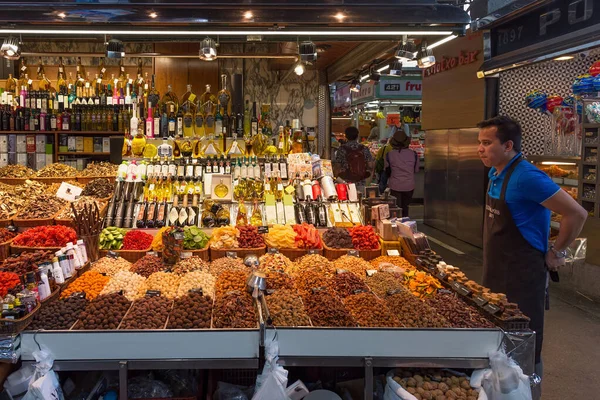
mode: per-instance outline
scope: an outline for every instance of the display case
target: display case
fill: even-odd
[[[580,167],[580,174],[581,178],[579,184],[580,195],[578,199],[580,203],[589,213],[589,217],[598,217],[600,210],[600,206],[597,191],[598,187],[597,172],[599,164],[598,154],[599,148],[600,120],[600,112],[598,112],[600,105],[600,99],[587,99],[583,101],[583,122],[582,159]]]

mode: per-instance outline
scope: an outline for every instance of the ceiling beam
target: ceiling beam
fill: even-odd
[[[366,64],[368,64],[382,55],[388,52],[396,46],[398,42],[390,41],[386,41],[384,42],[368,42],[360,44],[335,62],[326,69],[328,83],[332,83],[342,78],[346,75],[362,68]]]

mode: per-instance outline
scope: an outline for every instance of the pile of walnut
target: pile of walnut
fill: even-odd
[[[405,371],[397,371],[393,379],[405,389],[419,400],[449,400],[454,399],[477,400],[478,394],[470,385],[469,378],[456,376],[446,371],[432,370],[422,370],[417,372]]]

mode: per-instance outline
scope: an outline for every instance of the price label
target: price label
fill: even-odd
[[[336,273],[339,274],[347,273],[349,271],[345,269],[336,269]]]
[[[113,251],[108,251],[108,257],[116,259],[119,257],[117,253]]]
[[[233,251],[227,251],[226,253],[226,257],[231,258],[237,258],[237,252]]]
[[[133,84],[133,79],[130,78],[128,81],[129,84]]]
[[[498,314],[501,310],[499,307],[491,303],[488,303],[488,304],[484,306],[484,310],[492,315],[494,315]]]
[[[447,276],[447,274],[446,273],[442,271],[438,271],[436,275],[435,275],[438,279],[442,280],[446,280]]]
[[[269,232],[269,227],[267,226],[260,226],[256,229],[258,229],[258,233],[261,234],[265,234]]]
[[[97,81],[98,84],[101,84],[102,83],[102,79],[100,78],[98,78]]]
[[[146,255],[157,256],[157,253],[153,251],[150,251],[146,253]]]
[[[403,292],[403,289],[391,289],[387,291],[387,294],[390,295],[398,294]]]
[[[106,72],[106,68],[102,68],[101,71],[102,75],[103,74]]]
[[[471,290],[469,289],[465,286],[458,282],[452,282],[451,285],[452,288],[458,293],[464,296],[467,296],[471,294]]]
[[[180,256],[181,259],[185,259],[190,258],[192,257],[192,253],[190,252],[182,252]]]
[[[59,72],[61,73],[65,72],[64,71],[63,67],[59,67]]]
[[[314,293],[325,292],[327,291],[327,288],[325,287],[314,287],[316,288],[312,288],[312,292]]]
[[[366,293],[367,291],[366,289],[362,288],[358,289],[353,290],[353,294],[355,294]]]
[[[278,254],[279,252],[280,251],[276,248],[269,248],[269,254]]]
[[[19,230],[18,229],[17,227],[13,225],[9,225],[6,229],[11,232],[15,233]]]
[[[203,289],[201,288],[194,288],[189,290],[189,293],[200,293],[198,294],[203,295]]]
[[[86,297],[86,293],[84,292],[75,292],[70,295],[71,298],[78,298],[85,299]]]
[[[27,69],[26,65],[24,65],[21,67],[21,71],[27,71]]]
[[[148,297],[160,297],[161,295],[161,291],[159,290],[147,290],[145,296]]]
[[[32,79],[29,79],[28,81],[28,85],[32,85],[33,82]]]
[[[392,250],[387,250],[387,255],[390,256],[400,256],[400,255],[399,251],[395,249],[390,249]]]
[[[308,252],[309,255],[313,255],[317,254],[318,256],[319,252],[319,249],[309,249]]]
[[[472,297],[474,301],[478,306],[483,307],[488,301],[484,298],[482,296],[476,295]]]
[[[376,270],[366,270],[366,274],[368,277],[372,277],[373,276],[377,273],[379,272]]]
[[[359,257],[359,251],[357,250],[349,250],[347,253],[347,255],[357,257]]]

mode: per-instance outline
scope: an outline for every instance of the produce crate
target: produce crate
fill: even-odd
[[[319,249],[301,249],[292,248],[288,249],[277,249],[280,253],[288,258],[292,261],[294,261],[310,253],[313,254],[323,255],[323,248]]]
[[[153,251],[150,246],[148,249],[142,250],[112,250],[119,256],[123,258],[132,263],[134,263],[145,256],[147,252]],[[109,250],[104,250],[100,249],[100,258],[104,257],[108,255]]]
[[[4,260],[5,259],[11,254],[10,249],[10,243],[11,245],[13,239],[11,239],[3,243],[0,243],[0,260]]]
[[[11,254],[16,255],[20,254],[24,252],[34,252],[38,250],[51,251],[54,253],[60,250],[62,248],[60,247],[34,247],[20,246],[16,246],[11,244],[10,246],[10,250]]]
[[[96,179],[103,178],[107,179],[110,183],[111,182],[115,181],[116,177],[117,176],[76,176],[76,181],[80,183],[87,184]]]
[[[31,323],[35,315],[39,310],[41,306],[39,302],[29,315],[28,313],[24,318],[15,320],[9,319],[0,319],[0,334],[9,334],[7,335],[17,334],[25,330]]]
[[[199,257],[203,260],[206,261],[210,261],[210,255],[209,248],[208,246],[203,249],[193,250],[187,250],[185,249],[181,251],[182,255],[185,253],[191,253],[191,257]]]
[[[324,244],[324,255],[328,260],[333,261],[339,258],[344,255],[347,255],[349,251],[353,251],[356,249],[339,249],[331,248]],[[373,250],[358,250],[360,257],[368,261],[376,258],[382,255],[381,246],[379,249]]]
[[[245,248],[223,249],[216,249],[210,248],[210,259],[213,260],[220,258],[226,257],[228,252],[233,252],[237,253],[237,257],[242,258],[247,257],[245,256],[253,254],[259,257],[266,253],[266,247],[263,247],[257,248]]]

